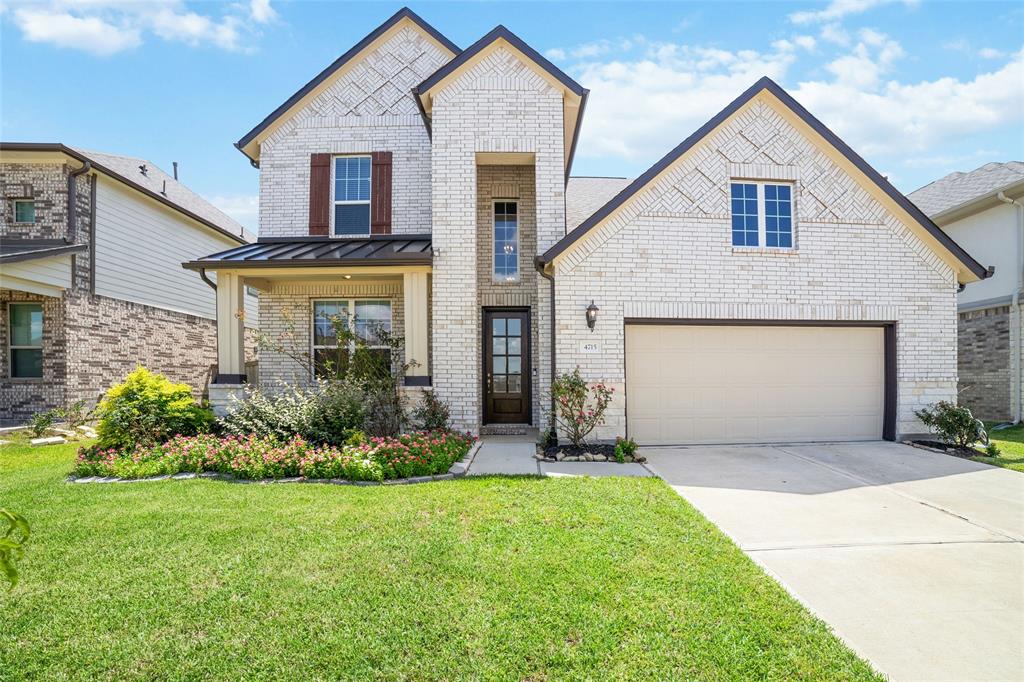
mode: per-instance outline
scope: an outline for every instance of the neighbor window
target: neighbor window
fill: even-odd
[[[494,234],[493,274],[496,281],[516,281],[519,277],[519,243],[517,202],[511,201],[495,201],[494,206]]]
[[[371,160],[369,156],[335,157],[333,165],[333,234],[337,236],[368,235],[370,231],[370,186]]]
[[[733,182],[730,188],[731,202],[732,242],[733,246],[748,247],[764,246],[774,248],[793,248],[793,227],[792,186],[788,184],[753,182]]]
[[[10,303],[9,307],[10,353],[10,377],[15,378],[42,378],[43,313],[42,305],[37,303]]]
[[[16,223],[35,223],[35,204],[34,200],[14,200],[14,219]]]
[[[357,344],[355,339],[338,339],[338,324],[344,330],[352,330],[354,336],[366,344],[364,358],[380,371],[390,371],[392,360],[389,347],[381,338],[380,332],[390,333],[392,321],[391,301],[386,300],[321,300],[313,302],[313,355],[315,372],[318,377],[336,377],[346,373],[354,356]]]

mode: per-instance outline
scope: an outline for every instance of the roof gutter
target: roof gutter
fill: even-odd
[[[1024,287],[1024,205],[1019,200],[1008,197],[1004,191],[999,191],[996,196],[999,201],[1015,207],[1017,219],[1016,240],[1016,260],[1017,282],[1011,301],[1011,311],[1017,315],[1017,323],[1010,325],[1011,379],[1011,384],[1013,391],[1011,398],[1012,424],[1020,423],[1024,414],[1024,400],[1022,382],[1021,352],[1022,346],[1020,317],[1021,313],[1020,297]]]
[[[76,243],[77,233],[77,214],[76,210],[77,196],[77,178],[82,175],[88,172],[92,169],[92,162],[87,158],[82,160],[83,165],[77,169],[69,172],[67,180],[67,226],[68,224],[66,241],[71,244]],[[96,229],[93,225],[92,229]]]
[[[201,279],[216,292],[217,290],[217,285],[207,276],[205,268],[199,268],[198,272]]]

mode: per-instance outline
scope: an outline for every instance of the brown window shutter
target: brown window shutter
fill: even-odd
[[[371,157],[372,164],[371,181],[371,235],[391,234],[392,228],[392,152],[388,151],[372,152]]]
[[[331,155],[327,153],[315,153],[310,156],[309,223],[309,235],[328,236],[330,223],[331,195],[330,189],[331,173],[330,167]]]

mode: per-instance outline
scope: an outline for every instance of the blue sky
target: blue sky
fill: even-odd
[[[829,3],[636,3],[500,3],[415,2],[410,7],[461,47],[466,47],[498,23],[504,24],[592,91],[574,174],[636,176],[761,76],[769,74],[906,193],[951,171],[972,169],[987,161],[1024,160],[1024,7],[1020,3],[835,0]],[[52,141],[146,158],[166,169],[179,160],[183,181],[251,228],[256,226],[257,173],[231,144],[333,60],[400,7],[396,2],[310,2],[267,0],[212,2],[101,0],[0,1],[0,139]]]

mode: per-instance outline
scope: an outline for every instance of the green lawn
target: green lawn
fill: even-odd
[[[16,590],[0,590],[0,678],[7,679],[595,679],[874,679],[873,672],[666,485],[655,479],[573,479],[493,478],[390,487],[236,484],[204,480],[106,484],[65,484],[75,446],[0,447],[0,504],[28,516],[34,533]]]
[[[1019,424],[1011,428],[996,431],[991,429],[994,423],[987,423],[986,427],[991,441],[996,442],[1002,453],[997,457],[980,456],[971,458],[975,461],[1024,472],[1024,424]]]

